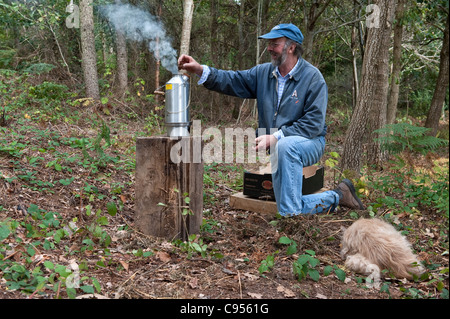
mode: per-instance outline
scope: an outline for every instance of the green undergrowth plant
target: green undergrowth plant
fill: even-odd
[[[300,255],[298,259],[294,261],[292,265],[293,271],[299,282],[309,276],[312,280],[317,281],[319,280],[320,276],[319,272],[316,268],[320,263],[319,259],[315,258],[315,252],[311,250],[306,250],[304,254]]]
[[[409,167],[401,160],[396,159],[391,163],[395,164],[388,174],[367,174],[367,187],[371,189],[374,194],[380,194],[380,196],[375,196],[375,201],[368,204],[368,209],[376,213],[381,209],[389,209],[394,213],[405,212],[411,214],[417,213],[425,209],[435,211],[445,216],[448,222],[449,214],[449,174],[448,163],[434,162],[431,170],[424,171]]]
[[[90,162],[92,167],[105,167],[109,163],[117,163],[120,157],[116,156],[111,156],[105,153],[104,149],[105,150],[111,146],[110,129],[103,120],[100,129],[96,137],[93,141],[85,138],[80,139],[79,143],[82,149],[82,152],[85,160]],[[96,153],[96,157],[92,157],[87,151],[89,149]],[[104,141],[104,145],[102,145],[102,141]]]
[[[432,152],[441,150],[448,145],[448,140],[428,135],[430,129],[416,126],[406,122],[402,122],[395,124],[390,124],[379,130],[374,131],[381,136],[376,140],[380,142],[383,149],[393,156],[389,163],[389,174],[374,174],[367,172],[368,187],[372,189],[374,193],[381,195],[376,197],[374,202],[368,205],[368,209],[375,214],[381,209],[389,208],[393,213],[402,212],[414,214],[426,209],[442,213],[448,221],[449,213],[449,178],[448,161],[432,161]],[[421,159],[422,163],[417,160]]]
[[[91,205],[86,206],[85,213],[88,220],[81,224],[76,216],[70,221],[65,220],[60,213],[45,210],[32,203],[27,207],[20,207],[27,216],[22,220],[16,220],[9,218],[0,221],[0,272],[8,289],[17,291],[32,296],[43,294],[53,291],[55,298],[74,298],[81,293],[101,293],[101,286],[96,277],[91,275],[87,263],[82,260],[78,262],[73,261],[68,264],[59,263],[48,258],[55,252],[59,255],[62,250],[68,259],[73,258],[80,252],[90,251],[89,255],[93,255],[95,251],[102,251],[100,260],[96,263],[96,267],[107,267],[109,263],[105,256],[109,255],[109,246],[112,240],[107,231],[109,224],[108,216],[115,216],[118,210],[115,202],[109,202],[106,206],[106,216],[100,208],[94,212]],[[69,240],[72,245],[77,241],[79,249],[68,249]]]
[[[268,272],[272,270],[275,264],[275,257],[279,252],[278,250],[273,253],[268,255],[265,259],[262,260],[258,269],[258,270],[261,275],[266,272]]]
[[[45,211],[34,205],[30,205],[27,210],[30,217],[20,222],[8,218],[0,223],[0,270],[7,289],[19,291],[31,297],[53,290],[57,299],[65,292],[69,298],[76,298],[78,287],[83,292],[95,291],[100,292],[100,285],[96,277],[83,276],[85,268],[81,265],[74,270],[69,266],[56,263],[46,259],[46,253],[55,249],[65,235],[67,237],[67,227],[58,213]],[[25,229],[25,239],[17,235]],[[15,239],[8,245],[6,240],[9,238]],[[13,248],[13,253],[9,250]]]
[[[207,251],[208,245],[204,243],[202,238],[196,234],[192,234],[188,236],[188,240],[186,241],[182,241],[181,239],[177,239],[173,242],[175,246],[180,247],[182,252],[186,252],[187,254],[187,258],[190,259],[192,258],[193,254],[199,254],[201,257],[206,258],[207,256]]]
[[[319,281],[321,276],[319,271],[320,261],[317,257],[315,251],[311,250],[305,250],[304,253],[295,258],[292,263],[292,269],[295,276],[299,282],[308,278],[312,279],[314,281]],[[296,241],[286,236],[279,237],[278,243],[287,246],[286,253],[287,256],[295,256],[298,251],[298,246]],[[264,273],[269,272],[275,267],[275,256],[280,253],[278,249],[274,254],[270,254],[262,261],[258,270],[261,275]],[[324,267],[322,272],[323,276],[327,276],[334,272],[338,279],[343,282],[346,277],[346,273],[336,265],[328,265]]]
[[[94,240],[97,240],[100,245],[106,248],[110,245],[111,241],[111,237],[105,229],[105,226],[109,226],[109,221],[107,215],[104,214],[101,208],[97,209],[94,213],[92,206],[90,204],[85,207],[85,214],[90,218],[90,222],[87,223],[87,226],[77,231],[81,231],[82,237],[84,237],[83,242],[89,250],[93,250],[95,245]],[[111,216],[115,216],[117,213],[117,206],[112,202],[107,203],[107,213]]]
[[[65,291],[68,298],[74,299],[79,292],[84,293],[101,293],[101,286],[97,278],[86,275],[87,265],[84,263],[73,268],[47,260],[34,267],[35,261],[39,257],[36,253],[36,248],[30,244],[26,250],[20,254],[23,261],[19,262],[6,259],[3,255],[4,251],[0,250],[0,269],[6,282],[6,286],[11,290],[17,290],[32,297],[41,294],[45,291],[53,291],[56,298],[60,298]]]
[[[207,205],[215,205],[218,200],[216,194],[220,187],[235,191],[241,191],[243,187],[243,182],[244,166],[240,164],[233,165],[214,162],[205,164],[204,168],[203,181],[204,188],[203,197],[204,203]]]
[[[279,242],[280,244],[289,245],[286,252],[287,255],[291,255],[297,253],[297,243],[293,240],[285,236],[283,236],[279,238]]]
[[[326,158],[325,165],[326,167],[333,172],[333,178],[334,182],[337,182],[337,179],[341,177],[339,176],[342,176],[342,172],[339,168],[338,163],[339,163],[340,155],[336,152],[331,152],[327,154],[329,154],[329,158],[327,160]]]
[[[398,154],[406,150],[423,154],[439,149],[448,145],[448,140],[428,135],[428,133],[431,129],[423,127],[419,127],[402,121],[402,123],[388,124],[383,128],[374,131],[381,136],[375,140],[381,143],[382,148],[392,154]]]
[[[320,260],[316,256],[315,251],[311,250],[305,250],[305,253],[299,256],[297,260],[294,261],[292,265],[294,274],[296,275],[298,281],[302,281],[308,277],[315,281],[319,281],[320,277],[320,271],[316,268],[320,265]],[[324,267],[323,272],[322,272],[324,276],[329,276],[333,271],[337,277],[340,281],[344,282],[346,277],[346,273],[336,265],[328,265]]]

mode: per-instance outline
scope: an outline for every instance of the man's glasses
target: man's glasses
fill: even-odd
[[[277,47],[279,47],[277,46],[284,44],[281,42],[277,43],[273,42],[269,42],[268,45],[268,47],[273,49]]]

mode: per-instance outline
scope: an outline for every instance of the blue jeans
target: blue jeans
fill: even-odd
[[[275,150],[271,156],[272,176],[274,192],[278,211],[282,216],[291,216],[301,214],[310,214],[333,211],[339,203],[339,195],[333,191],[327,191],[315,194],[306,195],[302,196],[303,174],[302,176],[303,167],[310,166],[318,162],[323,155],[325,146],[325,137],[320,137],[309,139],[298,136],[288,136],[280,139],[275,146]]]

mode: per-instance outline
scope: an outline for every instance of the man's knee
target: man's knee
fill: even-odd
[[[304,153],[303,147],[308,141],[308,139],[298,136],[294,136],[296,137],[286,137],[282,138],[278,141],[276,146],[279,156],[290,155],[294,154],[297,155],[301,155],[303,151]]]

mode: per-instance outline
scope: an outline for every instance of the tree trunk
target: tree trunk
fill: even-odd
[[[400,75],[402,66],[401,59],[402,55],[402,51],[401,47],[403,34],[403,19],[406,6],[406,0],[399,0],[395,13],[396,23],[394,29],[393,53],[392,64],[392,69],[390,89],[388,102],[387,109],[387,116],[386,120],[387,124],[391,124],[395,122],[396,117],[399,94]]]
[[[100,34],[102,45],[102,50],[103,62],[106,67],[107,62],[109,59],[110,54],[109,51],[109,46],[108,46],[106,37],[105,32],[101,31],[100,30]]]
[[[240,0],[239,10],[238,33],[239,46],[238,55],[238,67],[240,70],[244,69],[245,49],[244,25],[245,15],[245,0]],[[239,103],[237,99],[233,109],[232,116],[234,119],[238,119],[239,117],[242,103],[239,101]],[[257,38],[260,34],[259,33],[261,29],[260,21],[259,17],[260,17],[259,7],[261,6],[258,0],[257,24],[256,29],[257,27]],[[259,50],[259,40],[260,39],[256,38],[257,43],[256,64],[259,64],[258,52]]]
[[[373,130],[383,127],[386,120],[386,107],[388,87],[388,53],[394,10],[396,2],[388,0],[380,0],[375,3],[380,8],[379,23],[379,28],[373,27],[368,29],[368,33],[365,53],[363,61],[361,79],[357,102],[345,139],[341,165],[345,169],[359,172],[361,165],[361,158],[363,154],[363,145],[367,138],[371,141],[378,136],[372,134]],[[382,156],[380,145],[376,142],[370,142],[367,151],[368,161],[377,165],[380,164]]]
[[[304,39],[303,43],[304,51],[304,55],[305,60],[312,62],[313,52],[313,47],[316,25],[319,18],[331,2],[331,0],[327,0],[325,3],[321,4],[321,1],[312,1],[308,11],[307,6],[304,1],[304,9],[305,14],[303,30],[304,34]]]
[[[262,34],[262,19],[263,1],[265,0],[258,0],[257,3],[257,12],[256,31],[256,53],[255,58],[256,65],[258,65],[260,61],[261,50],[260,46],[261,42],[259,38]]]
[[[264,0],[258,0],[257,3],[256,27],[256,48],[255,59],[256,65],[258,65],[260,61],[261,52],[260,41],[259,36],[262,35],[263,17],[264,4]],[[255,99],[252,104],[253,104],[252,113],[252,117],[257,118],[257,102]],[[236,104],[234,115],[236,115],[238,106]]]
[[[426,122],[425,127],[432,129],[430,133],[432,135],[436,135],[438,129],[440,116],[441,117],[443,105],[445,101],[446,92],[449,85],[449,16],[447,13],[447,18],[446,27],[444,33],[444,37],[443,44],[440,55],[440,64],[439,73],[434,94],[432,100]]]
[[[126,39],[120,28],[116,28],[116,49],[117,57],[116,55],[117,71],[116,78],[118,83],[116,88],[117,92],[120,96],[126,92],[128,85],[128,60]],[[116,4],[120,4],[121,2],[120,0],[116,0]]]
[[[352,25],[351,40],[352,63],[353,84],[352,82],[352,98],[353,96],[352,105],[352,109],[355,109],[356,105],[357,98],[359,94],[359,83],[358,76],[357,59],[358,37],[358,26],[359,22],[355,22],[353,26]],[[354,0],[355,21],[358,16],[358,9],[357,11],[358,4],[356,0]]]
[[[192,19],[194,7],[194,3],[193,0],[184,0],[183,3],[183,21],[181,41],[180,48],[180,55],[183,54],[189,54],[190,40],[192,23]]]
[[[315,11],[319,4],[315,0],[312,5],[307,9],[306,3],[304,3],[304,15],[305,15],[303,27],[304,38],[303,42],[304,52],[303,56],[306,60],[311,61],[312,57],[312,52],[314,32],[314,15]]]
[[[128,87],[128,67],[127,46],[125,37],[122,32],[116,29],[116,39],[117,61],[117,80],[118,84],[117,89],[117,93],[122,96],[126,91]]]
[[[80,31],[81,35],[82,65],[85,85],[86,87],[86,96],[97,100],[100,99],[96,59],[96,54],[94,32],[94,18],[93,13],[92,0],[80,0],[80,23],[81,29]]]
[[[159,48],[160,44],[160,38],[156,36],[156,42],[155,40],[156,45],[155,52],[155,61],[156,59],[155,66],[155,90],[159,90],[160,86],[160,68],[161,64]],[[157,12],[157,18],[159,22],[161,20],[162,10],[162,1],[158,1],[157,3],[158,7]],[[155,95],[155,100],[158,104],[160,101],[160,95],[156,94]]]
[[[210,0],[210,19],[209,23],[210,33],[210,58],[212,62],[212,66],[219,68],[219,51],[218,28],[218,23],[219,7],[218,0]],[[219,93],[211,91],[208,95],[209,98],[208,102],[210,106],[210,114],[213,114],[213,106],[216,105],[216,101],[219,97]]]
[[[218,48],[219,50],[218,43],[218,17],[219,11],[218,6],[218,2],[217,0],[213,0],[211,1],[210,2],[210,18],[211,16],[210,25],[210,56],[212,63],[215,67],[218,67]]]

